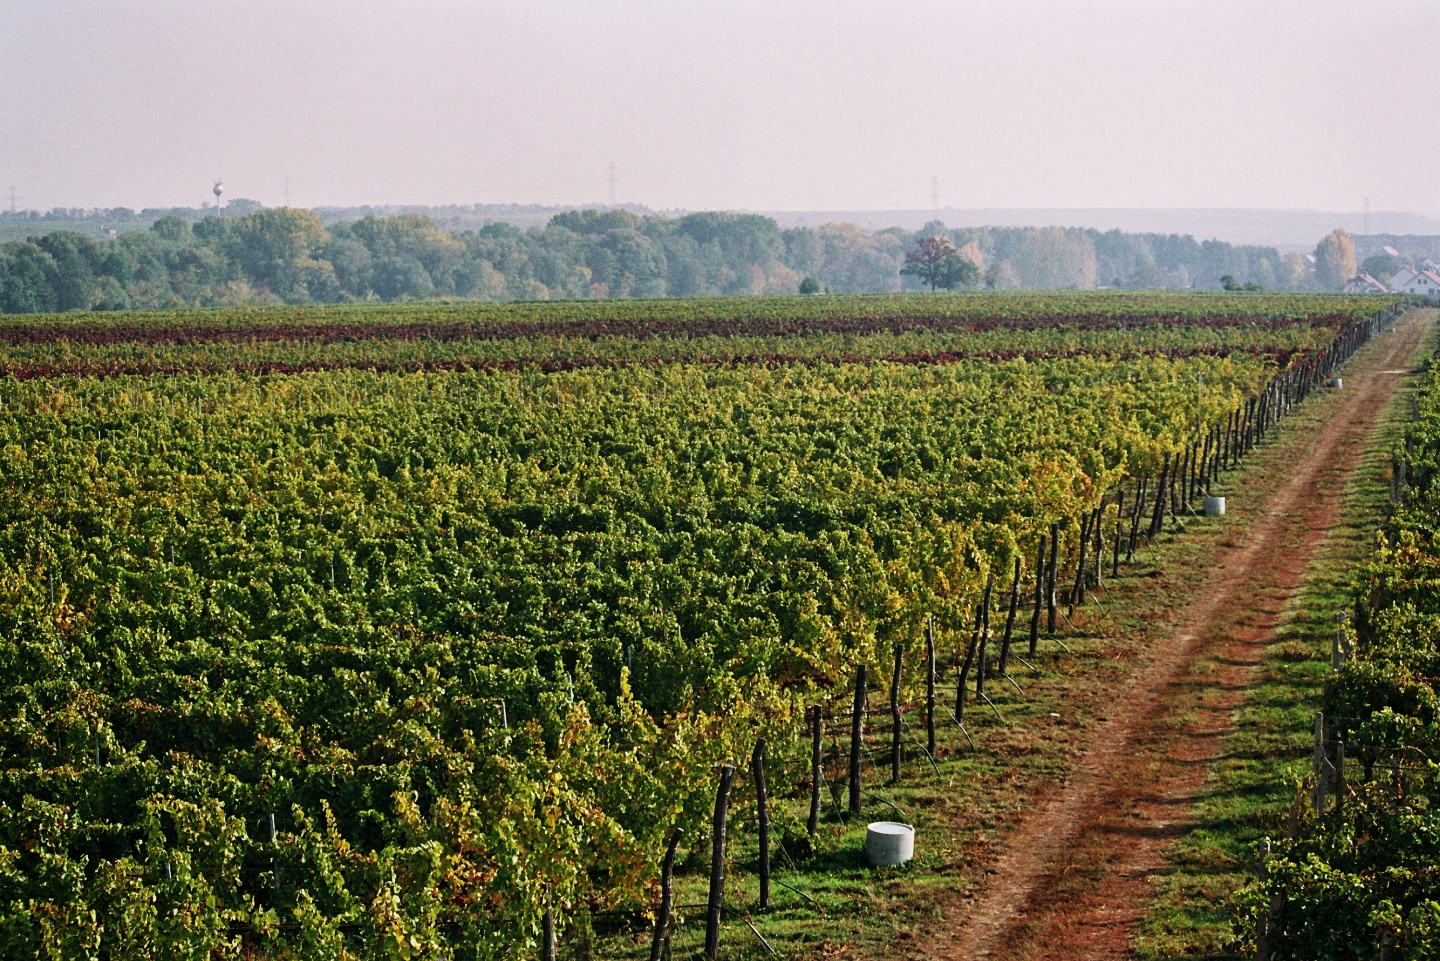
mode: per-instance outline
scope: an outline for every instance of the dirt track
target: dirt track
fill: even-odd
[[[1150,875],[1165,867],[1165,848],[1183,829],[1213,761],[1218,759],[1253,670],[1277,626],[1283,606],[1301,586],[1304,572],[1338,513],[1345,484],[1355,470],[1405,367],[1421,345],[1432,313],[1410,313],[1394,335],[1382,335],[1346,367],[1344,396],[1319,434],[1287,438],[1289,474],[1262,505],[1246,505],[1243,491],[1230,497],[1231,507],[1257,511],[1253,528],[1208,578],[1150,653],[1151,661],[1115,699],[1115,710],[1097,732],[1066,784],[1007,837],[1004,851],[994,865],[989,885],[958,926],[923,953],[940,958],[1102,959],[1127,957],[1131,933],[1151,897]],[[1220,664],[1219,671],[1195,672],[1201,662]],[[1072,871],[1099,881],[1076,886]]]

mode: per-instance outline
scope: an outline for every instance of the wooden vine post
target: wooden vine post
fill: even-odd
[[[927,666],[926,675],[926,704],[927,750],[933,760],[936,749],[935,690],[936,678],[936,655],[933,626],[933,617],[927,616],[925,629]]]
[[[766,750],[766,742],[764,738],[758,738],[752,754],[751,765],[755,791],[759,850],[758,854],[759,870],[759,907],[763,910],[770,906],[770,822],[765,768]]]
[[[903,664],[903,647],[898,641],[894,646],[894,663],[889,693],[892,730],[890,759],[891,763],[891,781],[896,783],[900,780],[902,760],[902,716],[900,702],[900,693]]]
[[[661,961],[666,946],[670,937],[671,918],[673,909],[673,870],[678,844],[684,832],[678,827],[672,830],[662,864],[661,875],[661,902],[657,914],[650,952],[649,961]]]
[[[1018,554],[1014,560],[1014,566],[1008,611],[999,660],[998,670],[1002,676],[1007,674],[1008,660],[1018,608],[1020,583],[1022,574],[1022,562]]]
[[[1057,631],[1057,608],[1056,587],[1059,533],[1059,523],[1052,522],[1050,528],[1050,538],[1047,582],[1046,586],[1047,622],[1047,633],[1053,637]]]
[[[1045,579],[1047,538],[1041,534],[1037,554],[1037,560],[1035,568],[1035,584],[1033,608],[1030,626],[1028,653],[1031,658],[1036,657],[1039,633],[1039,627],[1042,609]]]
[[[1119,565],[1124,515],[1125,492],[1123,486],[1118,490],[1114,545],[1112,560],[1112,579],[1118,578]]]
[[[556,937],[553,909],[553,886],[547,882],[545,889],[545,896],[544,911],[542,921],[542,961],[556,961],[557,952]]]
[[[1202,453],[1200,464],[1196,495],[1208,494],[1212,437],[1212,431],[1207,430],[1204,436]]]
[[[859,814],[861,810],[861,759],[864,718],[867,699],[867,665],[862,663],[857,667],[851,725],[851,738],[849,760],[848,808],[851,814]]]
[[[1201,461],[1200,486],[1197,496],[1209,496],[1211,479],[1214,469],[1214,463],[1216,455],[1216,431],[1213,425],[1207,427],[1204,439],[1204,454]]]
[[[1104,580],[1104,509],[1106,505],[1102,499],[1099,507],[1094,508],[1094,571],[1089,575],[1093,585],[1100,586]],[[1080,598],[1082,602],[1085,598]]]
[[[1133,562],[1134,554],[1138,544],[1140,519],[1143,515],[1145,500],[1145,496],[1148,486],[1148,476],[1141,478],[1137,486],[1135,500],[1132,510],[1131,523],[1127,546],[1126,559],[1127,564]]]
[[[810,710],[811,756],[811,786],[810,807],[807,823],[807,836],[814,838],[818,830],[818,823],[821,806],[822,788],[824,784],[822,748],[823,736],[823,708],[816,704]]]
[[[988,638],[990,631],[990,610],[992,601],[994,582],[994,574],[992,570],[987,575],[986,587],[981,610],[981,624],[979,632],[976,683],[976,694],[978,698],[984,695],[984,683],[986,675],[986,669]]]
[[[1186,457],[1184,469],[1181,480],[1180,495],[1180,503],[1181,509],[1188,509],[1193,499],[1193,476],[1198,455],[1197,449],[1193,443],[1186,443]]]
[[[723,894],[725,875],[726,830],[729,800],[735,769],[733,765],[726,764],[721,769],[712,822],[712,858],[706,919],[705,956],[712,961],[718,957],[720,926],[723,907]]]
[[[1257,919],[1256,938],[1256,961],[1270,961],[1270,911],[1262,908]],[[1271,850],[1270,842],[1268,838],[1261,841],[1259,877],[1262,887],[1268,879],[1268,862]]]
[[[963,725],[965,698],[968,677],[980,640],[983,622],[983,613],[977,604],[975,615],[975,623],[970,643],[957,676],[955,712],[956,721]]]
[[[1153,541],[1160,532],[1163,523],[1172,463],[1172,453],[1167,451],[1164,456],[1163,464],[1156,491],[1154,508],[1147,533],[1147,539]]]
[[[1077,553],[1075,582],[1071,586],[1067,600],[1068,608],[1067,615],[1073,617],[1075,607],[1082,602],[1086,583],[1089,540],[1094,519],[1094,511],[1084,513],[1081,519],[1081,529]]]
[[[1343,809],[1346,790],[1345,769],[1345,743],[1337,738],[1334,749],[1334,774],[1335,810],[1338,815]]]

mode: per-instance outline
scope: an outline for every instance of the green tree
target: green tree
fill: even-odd
[[[604,210],[587,209],[564,212],[557,214],[550,219],[548,226],[565,228],[577,234],[588,236],[604,234],[610,231],[620,229],[643,230],[645,225],[645,218],[632,212],[621,209]]]
[[[958,288],[975,288],[980,280],[980,270],[974,262],[957,254],[944,259],[939,266],[939,274],[935,285],[942,289],[951,290]]]
[[[1319,242],[1315,250],[1317,280],[1323,289],[1338,290],[1356,274],[1357,265],[1354,245],[1349,233],[1342,229],[1336,229]]]
[[[0,245],[0,313],[27,313],[51,311],[55,309],[56,297],[50,278],[56,271],[55,261],[49,254],[30,242],[17,242]]]
[[[806,230],[814,239],[813,244],[795,235],[787,237],[787,244],[806,258],[791,263],[802,274],[815,277],[823,287],[836,292],[889,291],[900,289],[902,280],[897,271],[904,261],[904,253],[911,240],[908,232],[893,230],[872,232],[852,224],[826,224],[813,231]]]
[[[436,292],[432,277],[421,262],[413,256],[390,256],[381,258],[376,262],[373,273],[374,291],[384,300],[423,299],[431,296]]]
[[[1388,284],[1390,278],[1399,270],[1401,263],[1398,258],[1382,252],[1365,258],[1358,268],[1359,272],[1367,274],[1384,284]]]
[[[1048,227],[1025,229],[1010,259],[1024,287],[1051,289],[1089,289],[1095,286],[1098,268],[1094,240],[1083,230]]]
[[[51,256],[55,265],[49,279],[56,296],[55,308],[61,311],[89,310],[99,295],[99,280],[102,252],[99,243],[81,234],[70,231],[58,231],[36,239],[35,244]]]
[[[813,277],[807,276],[799,283],[799,293],[805,295],[817,294],[821,292],[821,283]]]
[[[339,284],[351,296],[362,298],[373,288],[374,261],[367,247],[357,240],[337,236],[325,249],[325,259],[331,263]]]
[[[607,231],[599,240],[599,251],[609,255],[607,275],[601,278],[596,270],[595,279],[606,284],[612,296],[656,297],[665,295],[666,254],[660,247],[638,231],[626,227]]]
[[[174,243],[183,243],[190,242],[193,238],[192,230],[189,222],[178,216],[172,215],[167,215],[153,222],[150,227],[150,231],[163,240]]]
[[[899,272],[905,276],[914,276],[933,291],[940,288],[951,289],[968,277],[970,286],[978,280],[978,271],[973,264],[959,256],[954,244],[947,236],[933,235],[917,240],[915,249],[906,253],[906,262]]]
[[[363,243],[377,264],[385,260],[413,258],[422,265],[436,288],[446,292],[453,290],[451,276],[465,254],[463,243],[426,216],[410,213],[387,218],[366,217],[335,231],[336,238],[353,239]]]
[[[331,239],[319,216],[310,211],[291,208],[261,210],[233,220],[235,254],[247,273],[277,296],[289,303],[302,303],[310,298],[305,278],[317,267],[316,254]]]
[[[664,228],[663,249],[668,262],[674,260],[677,273],[685,275],[672,293],[684,291],[702,294],[746,295],[764,293],[770,276],[777,273],[787,249],[786,241],[774,219],[758,215],[717,212],[699,212],[671,221]]]

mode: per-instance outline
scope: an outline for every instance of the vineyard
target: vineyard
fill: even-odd
[[[1397,301],[1355,297],[1049,294],[361,307],[29,317],[0,325],[0,711],[0,949],[8,956],[123,958],[534,957],[556,942],[658,957],[700,949],[666,936],[700,927],[765,946],[772,865],[851,858],[855,815],[896,806],[883,792],[916,765],[937,774],[973,750],[966,726],[1022,661],[1064,656],[1063,628],[1106,576],[1124,568],[1399,309]],[[1411,481],[1358,624],[1360,647],[1332,696],[1374,777],[1374,811],[1357,801],[1332,817],[1404,820],[1392,797],[1433,798],[1430,668],[1398,671],[1389,653],[1399,632],[1431,634],[1421,600],[1438,393],[1433,390],[1411,437]],[[788,921],[807,938],[825,912],[790,874]],[[1419,931],[1430,922],[1377,893],[1377,906]],[[1296,881],[1316,861],[1296,848]],[[1434,870],[1430,850],[1405,870]]]
[[[1440,950],[1440,781],[1440,638],[1437,582],[1440,457],[1440,373],[1432,360],[1417,389],[1411,418],[1393,455],[1390,517],[1377,533],[1377,551],[1359,570],[1351,606],[1355,616],[1336,626],[1325,696],[1315,720],[1313,763],[1291,812],[1289,830],[1268,849],[1267,878],[1249,896],[1245,930],[1270,957],[1434,957]]]

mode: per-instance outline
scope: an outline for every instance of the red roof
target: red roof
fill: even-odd
[[[1368,274],[1359,274],[1346,283],[1346,289],[1358,285],[1375,288],[1380,292],[1389,292],[1387,287],[1372,276]]]

